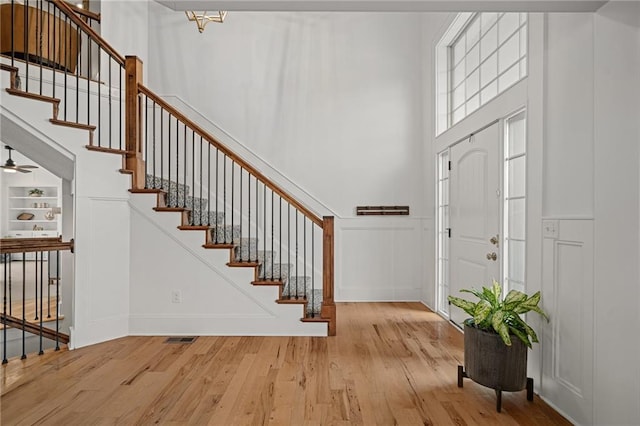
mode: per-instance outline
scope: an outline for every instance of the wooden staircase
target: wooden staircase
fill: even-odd
[[[229,250],[228,268],[253,268],[252,286],[278,286],[277,304],[299,304],[303,307],[302,322],[327,322],[329,335],[336,334],[336,315],[333,297],[333,217],[319,217],[305,206],[195,123],[167,103],[142,84],[142,62],[134,56],[122,57],[98,35],[61,0],[50,0],[59,14],[68,18],[89,45],[95,44],[109,60],[109,79],[99,77],[100,82],[86,80],[87,86],[94,84],[111,94],[111,67],[120,67],[124,80],[118,90],[124,97],[124,117],[122,122],[105,124],[100,116],[95,123],[88,110],[84,121],[76,109],[83,107],[75,95],[76,121],[68,119],[65,104],[69,102],[66,85],[67,71],[47,70],[65,79],[64,97],[43,95],[42,84],[38,94],[24,88],[20,76],[22,62],[12,57],[11,64],[1,63],[1,70],[10,73],[10,85],[6,93],[53,105],[50,124],[86,131],[89,137],[86,149],[96,152],[119,155],[122,159],[121,173],[131,176],[131,194],[157,194],[155,212],[181,215],[180,230],[204,232],[202,248],[208,250]],[[115,146],[102,144],[99,131],[107,125],[110,139],[113,127],[120,126],[125,139]],[[211,181],[212,167],[211,152],[215,155],[215,192]],[[208,164],[203,165],[203,147],[209,153]],[[271,246],[279,245],[278,260],[275,250],[268,250],[268,240]],[[81,84],[78,70],[73,76],[78,88]],[[215,204],[215,209],[203,210],[205,198],[208,206]],[[276,225],[275,210],[279,206],[280,219]],[[90,108],[99,110],[101,100],[98,95],[98,105]],[[194,196],[187,195],[189,182]],[[203,179],[204,171],[208,172],[209,182]],[[90,106],[91,100],[87,93],[86,104]],[[288,239],[288,245],[283,242],[284,232]],[[283,204],[286,218],[283,222]],[[194,178],[199,172],[201,180]],[[199,187],[200,197],[195,195]],[[169,127],[167,132],[163,120]]]

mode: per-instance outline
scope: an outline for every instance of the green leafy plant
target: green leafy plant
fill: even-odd
[[[505,344],[511,346],[510,333],[516,336],[531,349],[533,342],[539,342],[536,333],[519,315],[532,311],[537,313],[549,321],[548,315],[539,307],[540,291],[531,296],[516,290],[511,290],[502,301],[501,294],[501,284],[494,280],[491,288],[483,287],[481,291],[474,289],[464,289],[460,291],[473,294],[481,300],[475,303],[464,299],[452,296],[447,297],[450,303],[462,309],[473,318],[466,319],[463,324],[499,334]]]
[[[32,196],[40,196],[44,194],[44,191],[38,188],[34,188],[29,190],[29,195]]]

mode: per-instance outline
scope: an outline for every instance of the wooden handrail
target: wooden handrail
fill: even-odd
[[[74,250],[74,240],[72,239],[67,242],[63,242],[61,237],[52,237],[48,238],[6,238],[0,239],[0,254],[34,252],[47,251],[59,251],[70,250],[73,254]]]
[[[99,35],[85,22],[83,21],[67,3],[62,0],[49,0],[53,3],[62,11],[91,38],[123,67],[125,64],[125,58],[121,55]]]
[[[180,112],[143,85],[139,83],[138,88],[139,92],[151,99],[155,104],[160,106],[204,139],[222,152],[229,158],[238,164],[257,178],[270,188],[270,189],[296,208],[317,225],[322,228],[323,226],[323,220],[317,215],[311,211],[248,163],[211,135],[205,130]]]
[[[55,340],[58,339],[58,341],[66,344],[69,343],[70,339],[69,335],[44,327],[40,328],[40,326],[27,322],[20,318],[0,313],[0,322],[6,326],[7,326],[19,329],[23,329],[27,332],[37,335],[43,334],[42,336],[51,340]]]
[[[96,21],[99,22],[101,21],[101,15],[97,13],[89,11],[70,3],[66,5],[77,14]]]

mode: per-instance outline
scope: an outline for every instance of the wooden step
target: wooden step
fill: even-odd
[[[53,118],[49,120],[52,124],[57,125],[74,128],[78,129],[85,130],[92,132],[96,129],[96,126],[74,122],[66,121],[64,120],[54,119]]]
[[[128,154],[133,155],[134,153],[133,152],[119,149],[99,146],[91,145],[86,145],[85,147],[89,150],[98,152],[114,154],[122,155],[126,155]]]
[[[316,322],[316,323],[320,322],[329,323],[330,321],[330,319],[321,318],[320,315],[321,314],[314,314],[317,316],[311,317],[306,317],[301,319],[300,321],[303,322]]]
[[[277,281],[259,280],[255,280],[251,282],[252,285],[261,286],[281,286],[285,284],[281,281]]]
[[[177,229],[188,231],[206,231],[210,229],[210,227],[206,225],[182,225],[177,227],[179,228]]]
[[[232,249],[236,246],[232,244],[205,244],[201,246],[206,249]]]
[[[188,209],[186,209],[182,207],[154,207],[153,210],[159,212],[183,212]]]
[[[133,188],[128,190],[130,191],[128,192],[135,193],[143,193],[147,194],[149,193],[154,194],[158,194],[164,192],[160,189],[148,188]]]
[[[308,299],[298,298],[299,299],[292,298],[294,299],[277,299],[275,302],[279,304],[302,304],[306,305],[308,303]]]
[[[133,175],[134,173],[134,171],[133,170],[123,169],[119,169],[119,172],[122,174],[126,174]]]
[[[261,264],[257,262],[228,262],[226,265],[230,267],[252,267],[254,268],[259,266]]]
[[[8,88],[4,90],[6,90],[9,94],[34,100],[51,103],[53,106],[53,117],[57,119],[59,109],[60,99],[42,95],[32,93],[17,89],[12,88]]]

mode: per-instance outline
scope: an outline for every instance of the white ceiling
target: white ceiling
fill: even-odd
[[[504,11],[537,12],[594,12],[608,1],[590,0],[494,0],[490,1],[478,0],[172,0],[155,0],[175,11],[195,10],[260,11],[341,11],[404,12],[448,12],[471,11]]]

